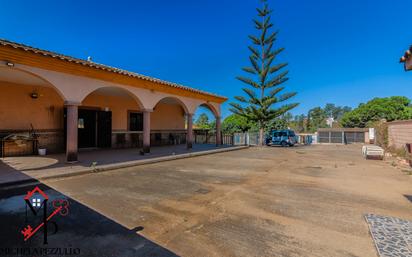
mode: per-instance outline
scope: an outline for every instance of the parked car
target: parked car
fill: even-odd
[[[297,137],[293,130],[272,130],[269,135],[266,139],[266,145],[274,145],[289,146],[293,146],[298,142]]]

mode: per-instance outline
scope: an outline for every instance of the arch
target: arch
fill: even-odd
[[[189,114],[190,113],[188,108],[186,104],[180,99],[177,97],[171,96],[167,96],[165,97],[164,97],[158,100],[154,106],[154,109],[160,102],[164,101],[163,102],[168,100],[172,100],[177,102],[183,109],[185,113],[185,114]]]
[[[134,94],[128,90],[122,87],[110,86],[102,86],[96,88],[90,92],[89,92],[84,96],[83,97],[80,102],[82,102],[89,96],[99,91],[105,91],[110,93],[110,91],[112,92],[116,92],[116,91],[124,93],[131,97],[137,104],[138,105],[140,109],[144,109],[144,106],[139,98]],[[116,95],[116,94],[117,93],[113,94]]]
[[[3,70],[8,70],[20,72],[34,77],[44,82],[45,85],[40,85],[42,84],[36,85],[30,85],[33,86],[41,86],[50,87],[54,89],[63,101],[67,101],[68,100],[60,89],[48,80],[41,76],[35,73],[22,69],[15,67],[0,67],[0,72]],[[14,82],[9,82],[12,83]]]
[[[219,111],[217,110],[215,106],[214,106],[208,102],[203,102],[205,103],[201,103],[196,106],[195,111],[195,113],[200,106],[204,106],[208,108],[213,114],[215,117],[216,118],[220,117]]]

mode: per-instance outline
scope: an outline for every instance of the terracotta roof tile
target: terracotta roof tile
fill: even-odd
[[[2,39],[0,39],[0,45],[13,47],[13,48],[35,53],[41,55],[59,59],[61,60],[70,62],[97,69],[99,69],[131,77],[133,77],[153,82],[169,86],[174,88],[178,88],[196,93],[213,96],[218,98],[227,99],[227,98],[222,96],[203,91],[172,82],[167,81],[133,72],[106,65],[100,64],[92,61],[84,60],[77,58],[53,52],[37,48],[14,42]]]

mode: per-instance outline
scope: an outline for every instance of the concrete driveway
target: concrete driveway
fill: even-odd
[[[141,228],[137,235],[149,241],[156,253],[185,256],[378,256],[363,215],[369,213],[392,216],[412,220],[412,203],[406,198],[412,194],[412,179],[384,161],[363,160],[359,146],[317,146],[286,148],[274,147],[256,148],[160,163],[95,174],[45,181],[46,185],[75,202],[79,208],[85,208],[126,229],[128,233],[137,227]],[[113,240],[109,229],[100,231],[100,242]],[[135,241],[128,240],[121,247],[136,248]],[[84,234],[94,235],[96,227],[91,226]],[[87,226],[86,213],[77,216]],[[92,244],[82,245],[92,252],[97,246]],[[108,247],[106,243],[98,248]],[[118,246],[114,243],[112,250]]]

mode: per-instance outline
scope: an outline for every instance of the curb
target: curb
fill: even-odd
[[[40,180],[46,180],[59,178],[63,178],[88,174],[98,173],[108,171],[125,168],[150,164],[175,160],[195,157],[200,156],[226,152],[240,150],[249,148],[249,146],[237,146],[235,147],[230,147],[219,149],[209,150],[197,152],[180,154],[176,155],[167,156],[159,157],[155,157],[150,159],[142,160],[131,161],[120,163],[103,165],[93,169],[89,167],[74,172],[52,175],[47,175],[42,177],[34,178],[29,178],[10,182],[0,183],[0,191],[6,187],[20,186],[22,185],[34,183],[41,183]]]

